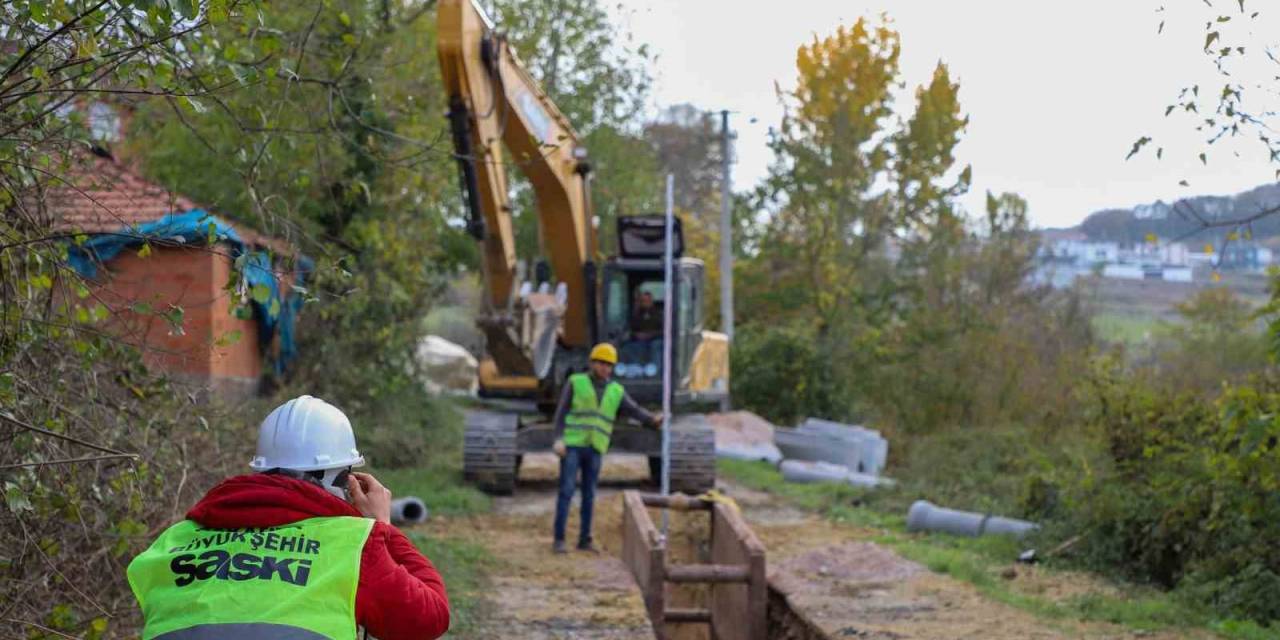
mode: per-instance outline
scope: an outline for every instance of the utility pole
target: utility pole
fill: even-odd
[[[721,327],[731,343],[734,335],[733,292],[733,253],[731,207],[731,134],[729,128],[729,110],[721,110],[721,147],[722,159],[720,242],[720,258],[719,262],[720,282]]]

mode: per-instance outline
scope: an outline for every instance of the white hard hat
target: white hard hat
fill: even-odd
[[[350,421],[340,409],[324,401],[304,394],[279,406],[269,414],[260,426],[256,454],[249,466],[256,471],[265,471],[276,468],[300,471],[312,471],[364,465],[364,459],[357,449]]]

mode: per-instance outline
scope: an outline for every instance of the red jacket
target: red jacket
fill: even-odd
[[[376,521],[363,548],[355,606],[357,624],[381,640],[430,640],[443,635],[449,628],[449,605],[443,579],[429,561],[396,527]],[[353,506],[313,484],[281,476],[254,474],[230,478],[210,490],[187,514],[187,518],[203,526],[216,528],[272,527],[320,516],[362,516]]]

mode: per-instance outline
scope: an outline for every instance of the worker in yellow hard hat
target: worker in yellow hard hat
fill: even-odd
[[[635,402],[618,382],[612,380],[613,369],[619,359],[613,344],[602,343],[595,346],[589,354],[589,373],[577,373],[570,375],[561,395],[554,419],[556,438],[553,450],[561,458],[558,495],[554,525],[553,552],[566,553],[565,531],[569,508],[580,471],[582,492],[580,532],[577,549],[595,552],[591,531],[592,514],[595,490],[604,455],[608,450],[615,421],[620,417],[627,418],[656,427],[661,424],[662,415],[649,412]]]

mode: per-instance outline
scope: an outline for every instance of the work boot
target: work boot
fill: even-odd
[[[577,550],[580,551],[596,554],[600,553],[600,550],[594,545],[592,541],[589,540],[584,542],[580,542],[577,546]]]
[[[554,554],[566,554],[567,550],[565,542],[561,540],[554,541],[552,549]]]

